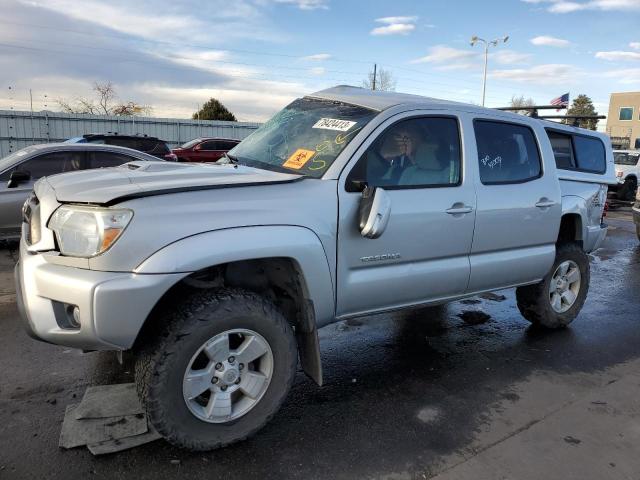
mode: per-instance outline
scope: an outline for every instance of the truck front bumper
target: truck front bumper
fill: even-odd
[[[46,342],[86,350],[125,350],[132,346],[144,322],[155,305],[168,289],[187,274],[166,274],[144,275],[132,273],[95,271],[49,263],[42,254],[32,254],[26,251],[25,243],[21,240],[20,259],[15,268],[16,294],[19,311],[30,336]]]

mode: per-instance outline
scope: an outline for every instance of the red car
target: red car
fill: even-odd
[[[185,143],[180,147],[172,150],[180,162],[214,162],[221,158],[224,154],[240,143],[240,140],[219,138],[198,138]]]

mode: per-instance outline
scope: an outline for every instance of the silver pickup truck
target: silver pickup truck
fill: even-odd
[[[209,450],[240,440],[260,429],[277,411],[293,381],[299,357],[302,369],[319,384],[323,383],[317,328],[343,319],[420,305],[443,303],[487,291],[515,287],[520,313],[533,324],[549,328],[565,327],[580,313],[590,284],[588,253],[599,247],[607,232],[603,219],[607,186],[616,182],[610,142],[604,134],[485,108],[404,94],[377,92],[345,86],[325,90],[294,101],[232,150],[220,165],[132,162],[115,168],[55,175],[39,181],[23,210],[24,222],[16,275],[19,306],[30,335],[48,342],[86,350],[132,351],[136,358],[136,382],[151,423],[172,444],[195,450]]]

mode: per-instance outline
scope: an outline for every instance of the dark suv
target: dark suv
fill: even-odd
[[[170,161],[177,161],[176,155],[172,153],[166,142],[155,137],[140,134],[134,135],[125,135],[112,132],[104,133],[86,134],[82,136],[68,139],[65,143],[87,143],[113,145],[125,147],[140,151],[159,158]]]
[[[224,154],[236,146],[241,141],[236,139],[216,138],[198,138],[188,142],[177,148],[173,149],[173,153],[177,156],[177,160],[183,162],[214,162],[221,158]]]

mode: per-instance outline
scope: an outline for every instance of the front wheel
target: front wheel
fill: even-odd
[[[573,321],[583,306],[589,288],[590,270],[588,257],[579,245],[572,243],[565,243],[557,246],[555,261],[549,273],[537,284],[516,288],[517,305],[522,315],[533,324],[548,328],[558,328],[565,327]]]
[[[297,361],[297,350],[294,334],[283,316],[272,303],[257,295],[245,292],[229,291],[214,293],[210,290],[195,293],[161,320],[168,328],[145,348],[136,362],[136,381],[139,395],[146,408],[150,422],[165,439],[176,446],[199,451],[215,449],[246,438],[257,431],[276,413],[287,394],[294,377]]]

